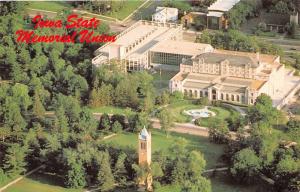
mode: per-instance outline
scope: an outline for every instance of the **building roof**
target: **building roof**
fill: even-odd
[[[159,43],[154,47],[151,50],[151,51],[156,52],[160,52],[174,54],[186,55],[190,56],[194,56],[208,51],[212,51],[213,49],[213,47],[211,45],[207,44],[196,43],[184,41],[166,40]]]
[[[187,74],[185,73],[180,72],[178,73],[174,76],[171,78],[171,80],[180,81],[184,80],[186,78]]]
[[[215,49],[215,51],[213,52],[218,53],[231,55],[244,56],[251,57],[253,59],[257,59],[257,53],[246,52],[236,51],[223,50],[219,49]],[[271,64],[275,63],[278,57],[279,56],[274,55],[270,55],[264,54],[259,53],[259,61],[262,62]]]
[[[165,16],[170,15],[176,15],[178,14],[178,10],[177,8],[165,7],[157,7],[156,10],[155,14],[160,14]]]
[[[150,136],[146,128],[145,129],[145,125],[144,127],[141,131],[139,135],[139,139],[144,140],[148,140],[146,139]]]
[[[237,93],[245,93],[246,87],[232,86],[227,86],[223,85],[222,87],[221,85],[220,91],[224,92]]]
[[[251,89],[258,90],[267,82],[265,81],[257,80],[253,80],[250,86]]]
[[[218,11],[225,12],[229,11],[232,7],[240,1],[241,0],[218,0],[214,3],[209,7],[208,6],[208,11]]]
[[[222,17],[223,13],[221,12],[211,11],[206,15],[209,17]]]
[[[187,88],[194,88],[201,89],[205,89],[211,86],[211,84],[209,83],[202,83],[190,81],[186,81],[183,86]]]
[[[218,75],[205,74],[193,73],[188,73],[187,77],[185,78],[188,80],[200,81],[205,82],[211,82],[221,77]]]
[[[223,61],[228,60],[230,64],[234,65],[238,65],[243,66],[250,63],[251,67],[258,67],[258,62],[254,59],[248,56],[237,55],[221,53],[214,52],[212,53],[205,53],[201,54],[196,57],[195,56],[195,60],[202,59],[204,59],[205,63],[219,63]]]
[[[99,53],[106,53],[110,55],[110,59],[116,58],[120,60],[120,47],[124,48],[131,46],[134,47],[128,51],[125,55],[126,58],[128,56],[133,57],[137,57],[147,51],[158,43],[164,40],[169,38],[180,30],[182,26],[178,24],[170,23],[165,23],[146,21],[140,20],[117,36],[117,38],[115,42],[108,43],[101,47],[96,51]],[[134,44],[138,44],[134,46]]]

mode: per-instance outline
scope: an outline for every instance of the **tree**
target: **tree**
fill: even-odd
[[[119,183],[121,185],[125,185],[127,180],[127,174],[128,174],[126,169],[125,166],[125,161],[127,157],[127,155],[125,153],[121,152],[118,157],[117,161],[114,168],[114,177],[118,184]]]
[[[159,163],[157,162],[152,162],[150,166],[151,168],[151,175],[152,175],[154,180],[158,179],[163,176],[163,172],[161,167]]]
[[[209,136],[210,140],[216,143],[226,143],[228,141],[229,135],[229,130],[227,124],[224,120],[217,118],[211,118],[211,121],[209,123]]]
[[[197,100],[197,104],[199,105],[203,105],[206,106],[210,104],[208,103],[210,103],[208,98],[206,97],[201,97],[201,98]]]
[[[34,95],[33,110],[32,108],[34,116],[38,118],[42,118],[43,117],[45,113],[45,109],[40,99],[39,93],[36,91],[35,91]]]
[[[277,109],[273,107],[271,97],[265,94],[261,94],[261,95],[257,97],[255,104],[248,109],[248,118],[251,123],[257,123],[261,122],[271,124],[275,121],[278,114]]]
[[[111,127],[110,119],[108,114],[105,113],[101,115],[100,122],[100,129],[107,131],[109,131]]]
[[[148,128],[150,124],[149,125],[148,115],[146,113],[142,112],[136,114],[131,117],[130,116],[128,121],[129,121],[130,127],[130,129],[131,127],[134,132],[140,132],[144,127]]]
[[[171,127],[173,124],[173,120],[171,115],[166,109],[162,109],[159,113],[158,117],[159,117],[161,128],[163,130],[164,130],[168,138],[169,134],[169,131]]]
[[[232,131],[238,131],[238,129],[243,128],[245,125],[245,120],[243,116],[236,112],[232,113],[232,115],[225,119],[228,124],[229,129]]]
[[[296,190],[300,188],[299,184],[298,182],[298,187],[294,179],[300,174],[300,160],[298,159],[296,159],[289,155],[288,155],[279,161],[279,162],[276,166],[276,174],[277,176],[275,181],[275,185],[276,189],[281,190],[289,189],[291,191],[298,191]]]
[[[145,112],[148,113],[153,109],[154,105],[153,98],[149,95],[148,95],[141,101],[140,110]]]
[[[244,148],[246,149],[243,149],[234,155],[233,160],[233,165],[230,171],[234,178],[238,181],[242,183],[246,182],[247,183],[251,182],[256,175],[257,176],[259,171],[261,168],[261,160],[256,156],[255,151],[249,148]]]
[[[14,143],[8,148],[6,153],[5,156],[5,161],[4,168],[5,172],[9,174],[11,176],[15,176],[19,174],[24,173],[26,169],[25,168],[26,164],[25,159],[26,153],[26,149],[18,144]]]
[[[181,192],[210,192],[212,191],[211,186],[211,181],[203,177],[199,177],[199,178],[194,179],[190,181],[190,180],[185,181],[182,188]]]
[[[85,171],[82,162],[79,160],[77,152],[73,150],[69,149],[64,149],[63,153],[66,169],[65,180],[65,184],[67,187],[74,188],[81,188],[85,186],[86,184],[85,175]]]
[[[121,124],[117,121],[115,121],[112,126],[112,131],[115,133],[120,133],[122,130],[123,129]]]
[[[108,191],[113,189],[115,181],[114,182],[114,177],[111,170],[110,159],[108,152],[103,152],[101,156],[98,160],[99,164],[98,163],[99,168],[97,178],[98,183],[101,191]]]

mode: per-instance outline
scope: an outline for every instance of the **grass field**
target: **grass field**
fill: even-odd
[[[193,119],[191,117],[183,113],[183,110],[202,108],[204,107],[197,105],[196,105],[191,102],[193,101],[186,100],[182,100],[184,101],[175,102],[177,103],[172,103],[165,108],[170,112],[170,113],[172,117],[175,122],[183,123],[185,122],[189,122]]]
[[[211,118],[216,118],[223,119],[223,120],[230,116],[232,112],[229,110],[224,108],[218,107],[211,107],[208,109],[216,113],[216,116],[207,118],[202,118],[200,121],[200,126],[207,127],[209,126],[209,121],[210,123]]]
[[[134,11],[142,4],[145,2],[142,0],[133,0],[131,1],[127,1],[124,5],[119,11],[115,12],[113,12],[105,14],[107,16],[113,17],[119,19],[119,20],[123,20],[124,19]]]
[[[171,137],[170,135],[168,139],[162,131],[154,130],[152,132],[152,150],[153,152],[161,150],[167,150],[176,140],[176,139],[181,137],[187,139],[188,143],[187,147],[191,150],[197,150],[202,152],[207,162],[207,168],[213,168],[217,163],[219,158],[223,152],[223,146],[215,144],[209,142],[208,138],[204,137],[195,136],[187,134],[171,133]],[[125,132],[118,135],[106,141],[108,143],[115,145],[119,145],[128,147],[136,150],[137,142],[137,134],[133,133]]]
[[[45,2],[37,1],[32,1],[34,2],[30,2],[30,5],[29,3],[28,8],[37,9],[46,10],[51,11],[58,12],[64,9],[65,8],[72,8],[72,7],[69,2],[63,1],[43,1]]]
[[[203,107],[204,106],[194,104],[189,100],[184,100],[174,103],[170,104],[166,109],[168,109],[172,116],[175,122],[183,123],[186,122],[190,122],[192,118],[189,116],[183,113],[184,110],[195,109],[202,109]],[[216,113],[216,118],[224,119],[230,116],[231,112],[230,110],[220,107],[209,107],[210,110]],[[210,118],[202,118],[201,122],[201,126],[207,127],[210,120]]]
[[[81,189],[69,189],[62,187],[62,178],[52,175],[37,173],[23,179],[5,190],[2,192],[82,192],[85,190]]]

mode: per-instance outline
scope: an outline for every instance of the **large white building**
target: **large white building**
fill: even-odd
[[[157,6],[156,11],[152,16],[152,21],[161,22],[176,22],[178,19],[178,10],[177,8],[163,7],[158,7]]]
[[[280,62],[280,57],[278,56],[267,55],[256,53],[237,52],[221,50],[214,50],[213,52],[203,53],[182,62],[180,66],[180,71],[170,80],[169,85],[171,92],[178,91],[182,92],[187,96],[195,98],[208,97],[209,100],[218,100],[240,104],[252,105],[260,94],[264,93],[268,95],[272,98],[274,106],[279,108],[286,104],[299,88],[300,86],[300,78],[287,73],[289,72]]]
[[[280,56],[265,55],[257,53],[238,52],[221,50],[214,49],[211,45],[182,41],[182,25],[171,23],[144,21],[141,20],[118,35],[115,42],[105,44],[96,51],[97,56],[92,61],[94,65],[99,66],[105,64],[110,64],[110,60],[115,59],[126,65],[126,70],[131,71],[148,69],[153,66],[168,66],[179,70],[178,74],[173,77],[169,83],[170,91],[180,91],[191,97],[198,98],[206,96],[211,100],[219,100],[242,104],[253,104],[258,96],[263,93],[271,96],[274,106],[279,108],[286,104],[300,87],[300,78],[294,76],[280,62]]]

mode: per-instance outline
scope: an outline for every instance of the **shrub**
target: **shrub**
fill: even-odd
[[[210,102],[208,98],[207,97],[203,97],[199,99],[198,99],[196,103],[196,104],[201,105],[206,105],[204,106],[209,105]]]
[[[115,121],[112,126],[112,131],[115,133],[120,133],[121,132],[123,128],[121,124],[117,121]]]

